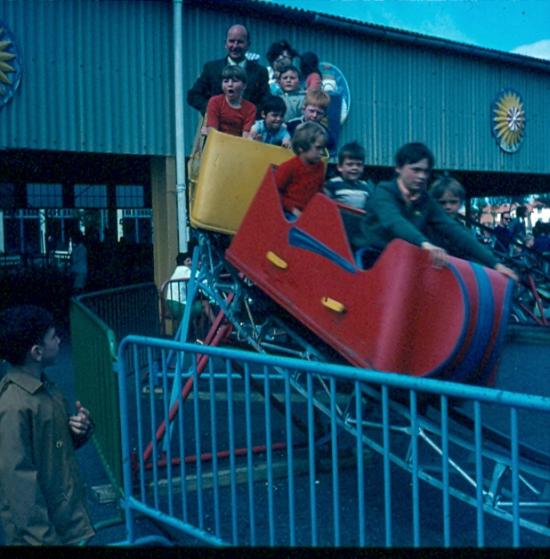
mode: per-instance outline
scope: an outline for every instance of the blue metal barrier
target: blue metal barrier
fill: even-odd
[[[119,388],[127,542],[134,545],[152,541],[136,530],[137,513],[171,529],[180,544],[320,546],[493,546],[548,545],[550,458],[521,440],[534,429],[534,416],[550,417],[550,398],[534,396],[401,375],[130,335],[119,345]],[[207,358],[206,370],[200,375],[198,364]]]

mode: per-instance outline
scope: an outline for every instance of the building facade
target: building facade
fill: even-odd
[[[454,172],[472,196],[549,191],[550,161],[546,156],[550,122],[544,107],[550,88],[550,63],[387,28],[251,0],[202,1],[138,0],[0,0],[0,212],[0,252],[47,251],[49,237],[53,235],[58,246],[66,246],[69,229],[79,226],[103,241],[107,235],[155,244],[155,277],[158,284],[169,276],[177,251],[176,135],[175,97],[184,95],[198,75],[204,62],[223,56],[226,28],[239,21],[250,28],[251,48],[265,65],[265,54],[271,42],[285,37],[299,51],[311,50],[340,69],[349,83],[349,114],[341,129],[340,144],[355,138],[366,146],[368,167],[375,179],[390,176],[395,149],[407,141],[422,141],[434,150],[437,168]],[[182,13],[182,82],[174,83],[174,19]],[[183,153],[189,155],[198,122],[198,113],[186,106],[183,112]]]

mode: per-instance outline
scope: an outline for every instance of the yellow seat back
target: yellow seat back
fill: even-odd
[[[198,179],[190,193],[190,221],[192,226],[222,233],[233,234],[237,231],[257,191],[269,165],[279,165],[294,155],[291,150],[226,134],[213,130],[209,134],[202,154]]]

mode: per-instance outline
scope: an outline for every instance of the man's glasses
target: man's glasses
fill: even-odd
[[[274,60],[277,61],[288,60],[292,60],[292,57],[288,54],[281,54]]]

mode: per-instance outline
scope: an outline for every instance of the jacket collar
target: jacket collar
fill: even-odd
[[[227,65],[234,66],[239,66],[244,69],[246,69],[247,62],[248,62],[246,58],[239,62],[238,63],[234,61],[228,56],[225,58]]]
[[[37,378],[14,367],[7,370],[7,371],[2,380],[3,384],[10,382],[12,382],[17,385],[30,394],[34,394],[43,386],[44,382],[39,378]],[[43,374],[42,378],[47,382],[47,378]]]
[[[405,199],[401,190],[395,177],[391,182],[391,188],[395,193],[398,200],[404,207],[409,208],[415,211],[424,206],[427,198],[428,194],[425,190],[421,192],[420,196],[414,201],[409,201]]]

